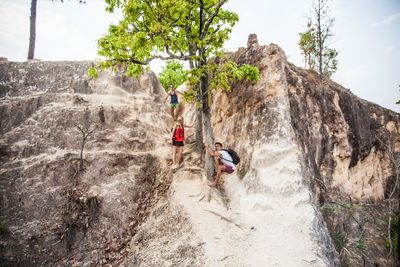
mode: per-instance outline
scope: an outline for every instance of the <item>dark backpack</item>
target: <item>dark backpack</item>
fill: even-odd
[[[236,165],[239,163],[240,163],[240,159],[238,155],[234,150],[230,149],[220,149],[223,150],[227,152],[228,152],[232,159],[232,161],[231,161],[227,159],[224,159],[231,162]]]

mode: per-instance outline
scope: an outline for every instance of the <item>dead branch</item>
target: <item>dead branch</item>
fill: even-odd
[[[242,229],[242,227],[238,224],[222,215],[219,214],[213,211],[209,210],[203,210],[206,211],[215,215],[226,221],[231,223],[238,227],[240,229]]]

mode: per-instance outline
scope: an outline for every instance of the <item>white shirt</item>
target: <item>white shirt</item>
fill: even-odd
[[[221,150],[217,151],[221,154],[221,157],[220,158],[223,164],[227,166],[231,166],[234,171],[236,168],[235,164],[232,162],[233,160],[229,153],[228,152],[223,150]]]

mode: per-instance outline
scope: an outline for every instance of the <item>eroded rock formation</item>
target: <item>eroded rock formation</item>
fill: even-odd
[[[399,160],[400,145],[399,132],[399,114],[359,98],[346,89],[331,81],[320,83],[316,73],[299,68],[287,62],[283,51],[277,45],[259,46],[256,42],[256,37],[250,35],[247,48],[242,48],[228,56],[240,64],[254,64],[260,69],[260,79],[255,85],[248,82],[238,82],[233,85],[231,93],[218,93],[213,104],[213,120],[216,138],[239,152],[242,157],[242,163],[239,168],[238,175],[244,185],[248,197],[252,194],[274,195],[281,192],[280,198],[264,200],[269,205],[275,201],[282,202],[291,198],[292,194],[298,197],[303,184],[310,188],[313,196],[291,204],[300,209],[299,203],[312,205],[323,212],[308,216],[315,216],[314,231],[319,234],[317,240],[325,250],[325,254],[334,262],[335,256],[330,253],[329,240],[323,230],[326,221],[333,242],[344,266],[384,266],[397,264],[395,257],[387,258],[387,229],[389,202],[393,203],[393,212],[397,214],[397,192],[393,200],[388,200],[389,192],[393,191],[396,174],[395,162]],[[259,199],[252,203],[254,209],[263,205],[263,201]],[[231,188],[233,196],[237,198],[237,189]],[[290,182],[284,179],[291,173]],[[300,218],[293,213],[293,220]],[[290,214],[283,221],[290,221]],[[290,210],[290,206],[286,206],[285,210]]]
[[[1,236],[0,251],[0,265],[43,266],[47,265],[68,266],[87,266],[116,265],[134,255],[139,266],[162,264],[171,258],[171,264],[191,257],[201,263],[201,248],[188,245],[195,236],[184,213],[177,209],[163,197],[168,192],[171,176],[165,168],[169,151],[165,138],[170,120],[160,100],[165,95],[155,75],[149,73],[136,80],[120,75],[105,73],[95,81],[85,75],[91,62],[49,62],[21,63],[5,62],[0,64],[1,85],[0,116],[1,133],[0,146],[0,186],[1,202],[0,220],[7,225],[9,233]],[[84,170],[79,171],[79,156],[82,138],[77,126],[95,129],[85,145],[83,154]],[[162,255],[151,254],[147,249],[136,250],[149,244],[149,239],[160,246],[167,238],[170,245],[164,249]],[[154,218],[148,220],[145,227],[139,228],[150,215],[153,208],[156,214],[162,212],[162,219]],[[180,245],[179,250],[188,250],[187,254],[178,256],[176,242]],[[131,241],[134,235],[137,241]]]
[[[2,231],[0,238],[0,264],[79,266],[246,266],[388,266],[397,262],[388,256],[385,244],[389,203],[396,175],[393,160],[399,159],[399,114],[358,98],[348,90],[331,81],[320,84],[317,74],[297,67],[287,62],[284,52],[276,45],[263,46],[258,44],[256,35],[250,35],[247,48],[242,48],[227,56],[240,64],[251,64],[260,68],[260,79],[257,83],[235,82],[230,93],[219,92],[213,96],[212,121],[216,140],[236,150],[242,159],[237,172],[226,177],[223,194],[206,186],[200,155],[185,147],[185,167],[172,174],[169,168],[169,131],[172,121],[161,102],[165,95],[154,73],[149,73],[136,80],[120,74],[104,73],[95,81],[87,77],[86,71],[92,62],[32,62],[26,63],[0,62],[0,205],[0,221],[7,224],[8,231]],[[79,153],[82,140],[77,126],[95,129],[84,148],[84,171],[79,170]],[[186,110],[187,120],[194,114],[188,106]]]

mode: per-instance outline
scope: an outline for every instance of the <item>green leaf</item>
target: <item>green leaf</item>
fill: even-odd
[[[92,78],[98,78],[98,72],[96,68],[94,67],[92,67],[88,69],[88,76]]]

